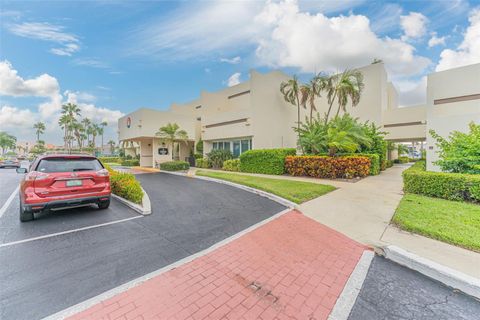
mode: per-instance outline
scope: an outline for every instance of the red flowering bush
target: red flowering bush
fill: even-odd
[[[360,156],[342,156],[338,157],[322,156],[287,156],[285,159],[285,169],[288,174],[295,176],[307,176],[319,178],[328,178],[332,179],[339,178],[345,178],[349,179],[359,177],[364,177],[369,175],[370,171],[371,161],[368,157]]]

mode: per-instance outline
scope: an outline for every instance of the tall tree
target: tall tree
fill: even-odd
[[[342,109],[346,113],[346,106],[350,100],[353,108],[358,105],[364,86],[362,73],[357,70],[347,70],[339,74],[333,75],[329,78],[326,84],[327,95],[329,106],[325,119],[325,123],[327,123],[334,103],[336,100],[338,105],[337,117]]]
[[[73,139],[73,135],[72,133],[74,124],[76,121],[76,116],[80,116],[80,108],[76,104],[69,103],[62,105],[62,118],[64,115],[63,122],[65,137],[64,135],[65,144],[65,148],[70,152],[72,144]]]
[[[156,136],[160,137],[163,140],[167,141],[172,147],[172,159],[173,161],[173,156],[174,142],[177,141],[181,141],[185,142],[188,140],[188,136],[186,131],[181,129],[177,123],[168,123],[167,125],[160,127],[156,134]]]
[[[34,124],[33,128],[34,128],[36,132],[37,140],[38,142],[40,139],[40,135],[43,134],[46,128],[44,123],[42,122],[38,122]]]
[[[102,121],[99,126],[100,126],[98,133],[101,135],[101,151],[103,154],[104,134],[104,128],[109,124],[105,121]]]
[[[9,149],[15,149],[17,139],[15,136],[11,135],[6,132],[2,131],[0,131],[0,146],[2,149],[2,155],[4,155],[6,150]]]
[[[312,121],[313,113],[315,111],[317,111],[315,104],[315,99],[321,97],[321,92],[327,87],[328,83],[328,77],[324,75],[319,73],[319,74],[312,78],[308,84],[303,84],[300,86],[301,100],[301,104],[305,109],[308,102],[310,110],[310,121]]]
[[[110,147],[110,152],[113,156],[115,149],[115,145],[116,145],[115,141],[111,140],[110,139],[107,143]]]
[[[96,137],[98,134],[100,129],[101,129],[98,124],[94,123],[92,123],[92,124],[87,131],[88,132],[92,135],[92,146],[95,153],[96,147]]]
[[[284,97],[285,101],[297,107],[297,130],[301,129],[300,128],[300,113],[301,99],[301,95],[300,84],[297,77],[294,75],[292,79],[281,83],[280,90]]]
[[[83,118],[81,122],[83,124],[86,134],[87,138],[86,139],[87,145],[89,144],[89,140],[90,136],[89,129],[91,125],[91,120],[88,118]]]
[[[67,149],[67,141],[68,131],[69,117],[67,114],[63,114],[60,118],[58,122],[59,126],[64,130],[64,138],[63,136],[64,143],[64,147],[66,151]]]

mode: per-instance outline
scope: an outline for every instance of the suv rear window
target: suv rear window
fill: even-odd
[[[49,158],[45,159],[42,159],[37,166],[36,171],[48,173],[59,172],[67,172],[90,171],[97,171],[102,169],[103,167],[100,162],[96,159],[86,158]]]

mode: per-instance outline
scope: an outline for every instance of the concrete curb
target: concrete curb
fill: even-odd
[[[386,258],[406,267],[421,273],[452,288],[457,289],[475,298],[480,299],[480,279],[475,278],[455,270],[414,254],[398,247],[390,245],[380,249],[385,257]]]
[[[95,305],[116,295],[126,291],[143,283],[148,280],[194,260],[195,259],[205,255],[231,242],[256,229],[274,220],[291,211],[291,208],[287,208],[233,235],[201,251],[186,257],[150,273],[130,281],[124,284],[107,291],[56,313],[43,318],[43,320],[51,320],[64,319],[83,311]]]
[[[364,251],[355,268],[350,276],[331,313],[328,318],[330,320],[344,320],[348,319],[350,313],[353,307],[367,275],[370,265],[374,256],[374,252],[369,250]]]
[[[151,203],[148,195],[142,187],[143,194],[142,203],[142,205],[136,204],[119,196],[112,193],[111,196],[119,201],[142,215],[150,215],[151,213]]]

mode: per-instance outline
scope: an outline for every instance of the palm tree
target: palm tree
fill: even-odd
[[[156,134],[156,136],[160,137],[163,140],[167,141],[172,147],[172,161],[173,159],[173,154],[174,142],[177,141],[182,141],[186,142],[187,139],[188,141],[188,136],[186,131],[185,130],[181,130],[178,124],[176,123],[168,123],[167,125],[160,127]]]
[[[297,107],[297,130],[301,129],[300,128],[300,118],[301,94],[300,85],[297,77],[294,75],[292,79],[281,83],[280,88],[280,92],[283,94],[285,101]]]
[[[80,109],[77,105],[70,103],[62,105],[62,125],[64,130],[64,134],[65,148],[70,151],[73,139],[72,134],[73,129],[73,125],[76,120],[76,116],[80,116]]]
[[[103,154],[103,145],[104,139],[103,141],[104,135],[104,128],[109,124],[105,121],[103,121],[100,123],[100,127],[98,132],[101,136],[101,151]]]
[[[93,123],[86,132],[92,135],[92,146],[95,153],[96,146],[95,139],[99,132],[101,128],[100,128],[98,124],[94,123]]]
[[[334,102],[337,101],[338,105],[338,109],[336,115],[338,117],[340,110],[346,111],[346,106],[350,98],[353,108],[359,103],[361,94],[364,88],[363,77],[362,73],[357,70],[347,70],[342,73],[331,76],[328,80],[326,84],[327,95],[329,106],[325,119],[325,123],[327,123]]]
[[[88,145],[89,142],[89,128],[91,125],[91,120],[89,118],[85,118],[80,122],[83,124],[85,131],[87,133],[87,137],[86,139]]]
[[[64,130],[64,143],[65,151],[67,148],[67,141],[68,131],[68,127],[69,121],[70,123],[69,117],[67,114],[63,114],[60,118],[58,122],[59,126]]]
[[[42,122],[36,122],[33,127],[36,131],[37,141],[41,140],[40,139],[40,134],[43,134],[46,128],[44,123]]]
[[[309,118],[312,122],[313,112],[317,110],[315,104],[315,99],[321,96],[321,92],[327,87],[328,81],[328,77],[320,73],[310,80],[310,83],[306,84],[300,86],[301,98],[301,105],[305,108],[308,101],[310,110],[310,116]]]
[[[82,123],[75,121],[72,125],[72,127],[73,133],[77,141],[78,146],[79,148],[80,153],[81,152],[83,147],[83,143],[85,135],[84,136],[85,129]]]
[[[115,141],[111,140],[110,139],[107,143],[110,147],[110,152],[113,156],[115,149],[115,143],[116,145]]]

